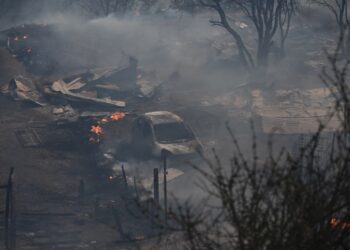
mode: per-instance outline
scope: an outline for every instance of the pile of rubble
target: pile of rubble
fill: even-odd
[[[32,24],[20,25],[0,32],[0,45],[3,52],[17,62],[15,68],[20,66],[26,70],[17,71],[18,72],[8,84],[3,85],[5,81],[1,81],[0,92],[8,95],[17,100],[28,101],[33,103],[42,107],[49,107],[54,115],[72,118],[83,109],[84,112],[87,106],[92,111],[98,111],[102,112],[106,110],[124,109],[128,106],[143,99],[149,99],[156,96],[158,88],[160,85],[154,72],[146,72],[138,68],[138,60],[130,56],[124,58],[118,67],[108,68],[94,68],[95,66],[88,67],[87,71],[85,67],[77,68],[72,68],[65,73],[59,71],[60,76],[54,76],[55,68],[60,67],[59,57],[55,58],[56,53],[52,53],[52,50],[61,50],[64,45],[59,39],[57,32],[58,27],[54,25]],[[61,79],[62,75],[68,75],[72,72],[82,72]]]
[[[14,78],[7,84],[1,87],[0,92],[9,96],[18,101],[24,101],[33,103],[42,107],[47,107],[51,109],[52,114],[60,118],[70,119],[75,119],[83,113],[86,114],[86,110],[103,112],[106,111],[125,110],[127,106],[128,101],[138,101],[151,98],[155,96],[160,85],[156,78],[155,73],[150,73],[139,70],[136,58],[130,57],[128,63],[120,67],[116,68],[93,69],[83,73],[70,76],[62,79],[58,79],[50,83],[42,84],[37,82],[31,78],[19,75]]]

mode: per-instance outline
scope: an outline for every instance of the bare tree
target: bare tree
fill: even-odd
[[[269,60],[269,56],[275,35],[279,31],[281,35],[281,39],[280,44],[283,51],[280,55],[284,55],[284,50],[285,41],[289,33],[291,20],[295,12],[294,13],[296,0],[230,0],[226,1],[218,0],[199,0],[201,5],[215,10],[219,15],[219,20],[214,20],[210,22],[214,25],[217,25],[226,29],[231,35],[235,41],[239,52],[239,56],[244,65],[248,69],[253,69],[256,67],[267,67]],[[246,15],[252,22],[255,28],[258,37],[256,53],[256,59],[253,58],[252,51],[249,51],[241,36],[229,19],[227,15],[230,8],[225,8],[225,6],[230,4],[237,7],[246,14]]]
[[[126,14],[129,10],[130,12],[134,6],[136,2],[136,0],[80,0],[79,2],[79,6],[80,6],[88,13],[96,17],[107,16],[111,14],[122,15]]]
[[[229,166],[225,166],[214,150],[214,160],[206,160],[209,171],[199,166],[194,166],[204,179],[202,186],[203,190],[208,193],[209,197],[205,202],[195,207],[189,203],[180,205],[171,213],[172,228],[183,232],[188,249],[194,249],[279,250],[317,249],[322,250],[344,250],[350,248],[350,181],[350,144],[348,132],[348,119],[346,110],[350,110],[350,93],[346,77],[349,68],[350,60],[344,61],[340,60],[341,39],[335,53],[328,55],[331,71],[324,69],[322,79],[330,89],[335,102],[334,108],[329,114],[328,120],[319,126],[318,130],[305,145],[301,147],[297,154],[291,154],[283,148],[277,152],[273,152],[272,138],[269,143],[269,156],[263,161],[258,157],[257,150],[256,137],[253,132],[252,155],[246,155],[241,151],[240,146],[230,128],[228,128],[235,149]],[[340,120],[339,128],[332,133],[333,139],[330,152],[322,161],[319,155],[320,139],[324,133],[329,121],[336,117]]]
[[[298,1],[285,1],[282,6],[282,10],[281,13],[278,18],[279,25],[280,43],[279,58],[281,59],[285,57],[285,43],[287,38],[289,34],[292,18],[296,12]]]
[[[348,56],[350,55],[350,30],[349,32],[350,18],[349,10],[350,4],[349,6],[348,0],[310,0],[313,2],[328,9],[333,15],[337,24],[339,31],[340,35],[341,33],[345,38],[341,46],[341,50],[343,54],[343,55]]]
[[[157,4],[158,0],[139,0],[140,4],[140,12],[143,13],[149,13],[150,9],[151,10],[153,6]]]
[[[182,11],[187,12],[193,15],[195,12],[197,5],[196,0],[172,0],[171,3],[172,8],[174,8]]]

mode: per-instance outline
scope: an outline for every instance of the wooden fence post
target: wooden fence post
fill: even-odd
[[[159,200],[159,173],[158,168],[154,168],[153,175],[153,195],[152,212],[151,216],[152,218],[152,223],[154,219],[156,221],[157,221],[159,216],[159,205],[160,207]]]
[[[11,250],[15,249],[16,227],[15,205],[14,199],[13,184],[13,176],[14,168],[11,168],[10,173],[8,179],[6,195],[5,216],[5,244],[6,250]]]
[[[123,178],[125,186],[125,190],[128,190],[128,185],[125,169],[123,163],[121,166]]]
[[[163,156],[163,166],[164,182],[164,217],[165,225],[167,225],[167,154],[165,151],[162,156]]]
[[[153,174],[154,178],[153,182],[154,196],[154,202],[157,209],[159,206],[159,175],[158,168],[154,168]]]

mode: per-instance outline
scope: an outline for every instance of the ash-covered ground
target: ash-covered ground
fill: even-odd
[[[169,111],[179,115],[191,128],[203,147],[203,154],[211,160],[213,147],[226,164],[233,146],[224,122],[228,122],[245,152],[250,153],[252,133],[250,123],[254,122],[262,157],[266,152],[267,132],[253,109],[257,98],[252,92],[260,82],[251,83],[251,79],[237,59],[237,50],[231,38],[223,29],[211,25],[208,21],[214,14],[206,11],[197,15],[184,14],[172,16],[159,14],[119,18],[111,16],[95,18],[87,20],[64,14],[38,17],[33,25],[17,21],[15,25],[8,24],[1,33],[0,68],[1,91],[0,100],[0,183],[6,183],[10,168],[14,167],[14,186],[16,213],[16,249],[133,249],[137,245],[145,249],[154,249],[158,228],[147,218],[142,216],[135,201],[135,197],[145,203],[152,191],[153,168],[163,168],[161,158],[136,158],[128,144],[134,119],[143,113],[155,111]],[[271,66],[265,79],[260,79],[267,93],[264,99],[272,99],[273,90],[284,90],[275,106],[293,105],[295,93],[324,87],[318,75],[327,61],[322,49],[331,49],[338,37],[332,27],[322,28],[323,17],[301,13],[293,21],[287,43],[288,57],[278,64]],[[168,167],[179,170],[181,174],[168,182],[169,204],[173,195],[181,201],[191,198],[195,201],[206,196],[197,185],[199,181],[198,172],[182,161],[170,161]],[[236,25],[250,47],[254,47],[255,37],[253,26],[246,17],[236,12]],[[277,146],[294,147],[286,126],[286,132],[276,139]],[[206,167],[201,158],[197,156],[189,160],[202,167]],[[125,113],[123,119],[110,121],[112,114]],[[113,160],[107,164],[105,155],[113,151]],[[101,133],[92,130],[92,126],[101,126]],[[300,101],[309,98],[306,94],[296,99]],[[161,182],[160,189],[161,203],[164,195]],[[1,192],[1,205],[6,193]],[[125,180],[121,169],[122,164],[125,170]]]

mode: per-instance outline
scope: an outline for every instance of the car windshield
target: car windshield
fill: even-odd
[[[179,141],[185,141],[192,140],[194,137],[193,133],[182,123],[167,123],[163,124],[158,124],[154,125],[154,129],[155,135],[157,141],[163,143],[169,143]]]

